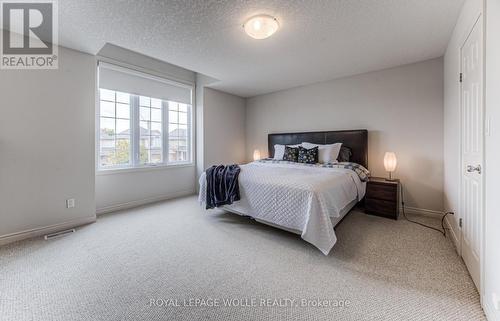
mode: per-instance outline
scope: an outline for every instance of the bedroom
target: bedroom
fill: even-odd
[[[182,320],[221,319],[236,320],[287,319],[390,320],[500,320],[500,255],[494,246],[499,244],[500,217],[495,209],[499,130],[500,42],[498,38],[500,6],[497,0],[263,1],[12,1],[1,1],[2,37],[0,57],[0,320]],[[205,210],[207,200],[213,200],[220,208]]]

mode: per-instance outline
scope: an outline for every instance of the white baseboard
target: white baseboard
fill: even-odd
[[[428,216],[438,216],[440,217],[445,214],[441,211],[432,210],[419,208],[413,207],[405,206],[405,212],[408,214],[412,214]],[[400,208],[400,212],[402,213],[402,208]]]
[[[4,235],[0,236],[0,246],[17,241],[21,240],[40,236],[80,226],[96,222],[96,215],[88,217],[80,218],[53,225],[31,229],[9,234]]]
[[[186,190],[159,196],[127,202],[112,205],[103,207],[96,210],[96,214],[99,215],[127,209],[133,208],[152,203],[168,200],[176,198],[195,194],[195,189],[189,189],[191,190]]]
[[[499,321],[500,319],[500,311],[496,310],[492,305],[488,299],[487,299],[483,301],[483,310],[486,316],[487,320],[492,321]]]
[[[445,219],[445,227],[449,228],[448,229],[448,234],[446,235],[450,236],[451,239],[454,245],[457,252],[457,253],[461,254],[459,253],[461,252],[459,239],[449,220],[449,216],[448,215]]]

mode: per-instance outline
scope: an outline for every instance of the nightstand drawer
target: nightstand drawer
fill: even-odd
[[[365,210],[367,213],[376,214],[397,219],[399,212],[398,214],[397,202],[377,199],[365,198]]]
[[[366,194],[366,198],[368,198],[384,200],[396,202],[397,200],[397,185],[389,185],[373,184],[369,184],[367,187]]]

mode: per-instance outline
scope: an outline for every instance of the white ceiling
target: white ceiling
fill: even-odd
[[[444,52],[464,0],[235,0],[231,1],[211,0],[148,1],[127,0],[60,0],[59,5],[59,35],[61,45],[86,52],[95,54],[108,42],[221,80],[212,87],[242,96],[247,97],[302,85],[415,62],[442,56]],[[256,40],[249,37],[243,31],[242,24],[249,17],[262,12],[278,17],[281,27],[276,34],[265,40]]]

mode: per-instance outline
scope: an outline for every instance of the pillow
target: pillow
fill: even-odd
[[[301,163],[314,164],[318,163],[318,157],[319,151],[318,147],[310,148],[312,149],[307,149],[299,145],[298,150],[298,162]]]
[[[287,161],[296,162],[298,161],[298,158],[299,148],[289,146],[285,146],[283,160]]]
[[[337,159],[340,162],[350,162],[350,159],[352,155],[352,152],[350,148],[345,146],[342,146],[340,150],[339,155]]]
[[[318,161],[321,163],[333,163],[337,162],[337,160],[342,144],[343,143],[339,143],[324,145],[314,144],[306,142],[302,142],[302,146],[309,149],[311,148],[318,147],[319,152],[318,157]]]
[[[274,155],[273,159],[276,160],[283,160],[284,158],[285,149],[285,145],[277,144],[275,144],[274,147]],[[291,147],[297,147],[300,145],[288,145]]]

